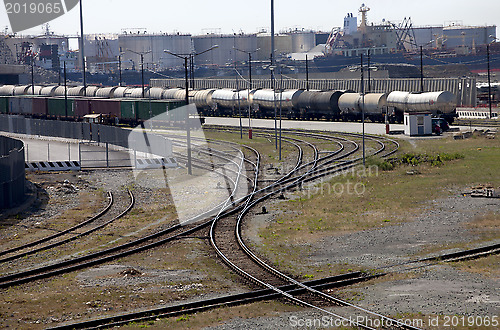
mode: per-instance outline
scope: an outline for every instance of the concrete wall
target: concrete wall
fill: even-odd
[[[22,141],[10,138],[4,136],[0,136],[0,209],[5,208],[10,208],[23,202],[25,191],[25,170],[24,149],[24,145]]]

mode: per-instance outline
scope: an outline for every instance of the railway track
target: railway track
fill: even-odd
[[[4,263],[22,258],[44,251],[56,248],[75,241],[98,231],[102,229],[121,218],[131,211],[135,203],[135,198],[132,192],[127,188],[127,194],[130,200],[130,202],[126,204],[124,210],[117,207],[110,211],[111,208],[114,203],[113,193],[108,192],[109,203],[100,213],[79,224],[50,236],[41,239],[36,241],[25,244],[9,250],[3,251],[3,255],[22,250],[26,250],[26,251],[8,256],[0,259],[0,263]],[[27,249],[36,246],[40,246],[36,248],[28,250]],[[48,242],[51,242],[49,244],[41,245]]]
[[[234,220],[231,216],[223,219],[216,219],[212,224],[210,232],[210,241],[217,254],[223,261],[227,265],[237,273],[254,283],[261,286],[272,290],[289,300],[300,305],[316,309],[326,314],[345,321],[349,321],[353,311],[348,315],[343,316],[329,311],[321,307],[320,303],[315,298],[319,298],[327,302],[349,307],[358,313],[362,312],[372,317],[376,317],[384,321],[382,324],[393,324],[399,327],[407,329],[416,329],[391,318],[367,310],[331,296],[299,282],[299,281],[271,266],[253,252],[245,243],[241,234],[241,227],[243,219],[246,213],[259,202],[282,190],[282,188],[271,192],[246,205],[234,222]],[[309,295],[305,296],[293,295],[278,288],[279,285],[294,284],[303,289]],[[307,175],[318,167],[319,155],[319,151],[315,147],[315,158],[308,170],[291,183],[285,189],[295,185],[299,182]],[[366,324],[356,322],[352,325],[366,329],[372,329]],[[378,153],[385,149],[385,145],[382,146],[376,153]],[[310,295],[315,296],[312,304]],[[342,168],[338,168],[333,171],[340,171]]]
[[[106,207],[97,214],[83,222],[64,230],[43,238],[12,248],[7,249],[0,252],[0,256],[6,255],[33,247],[55,239],[64,235],[75,231],[80,228],[92,223],[107,213],[113,204],[113,195],[111,192],[107,192],[108,203]],[[0,263],[20,258],[36,252],[30,251],[28,252],[20,253],[12,256],[6,257],[0,259]]]
[[[281,294],[272,289],[266,288],[233,295],[224,296],[212,299],[155,308],[132,313],[124,313],[75,323],[58,325],[49,329],[91,329],[110,328],[127,324],[133,322],[137,323],[157,320],[159,318],[165,318],[188,314],[192,314],[218,308],[248,304],[253,302],[269,300],[281,298]],[[364,272],[353,272],[345,274],[309,281],[301,283],[316,290],[325,290],[333,288],[343,287],[387,275],[388,273],[379,273],[370,275]],[[490,246],[431,257],[435,262],[427,264],[428,266],[433,265],[440,261],[458,261],[454,259],[459,254],[465,260],[486,255],[499,253],[500,246],[498,244]],[[291,294],[302,294],[307,291],[294,284],[282,285],[278,289]],[[409,262],[407,264],[422,262],[426,259]]]
[[[99,264],[156,247],[176,239],[181,235],[193,232],[203,227],[194,225],[189,226],[176,225],[147,236],[110,248],[83,256],[61,261],[50,265],[19,271],[9,274],[0,277],[0,288],[4,288],[29,282],[81,269]],[[210,216],[214,211],[219,214],[230,208],[222,203],[188,221],[190,223]],[[229,181],[228,186],[236,187],[237,183],[232,181],[227,175],[221,174]],[[243,169],[242,164],[245,158],[242,155],[239,166],[240,175]],[[120,217],[130,210],[134,202],[132,194],[132,201],[129,207]],[[170,234],[167,238],[164,237]]]
[[[226,263],[232,263],[217,246],[214,242],[215,241],[213,232],[217,224],[225,229],[219,233],[219,239],[224,240],[233,236],[231,233],[235,228],[231,224],[232,220],[236,219],[240,223],[243,214],[260,200],[263,200],[278,192],[296,185],[300,182],[303,177],[317,169],[318,163],[320,159],[318,150],[310,143],[310,147],[314,150],[314,160],[299,167],[299,160],[293,171],[295,173],[301,169],[306,171],[298,177],[291,177],[290,173],[284,178],[271,185],[257,191],[256,191],[255,187],[253,193],[248,198],[244,208],[238,217],[231,216],[229,217],[216,217],[212,223],[211,228],[211,239],[212,243],[218,251],[218,255],[225,259]],[[275,270],[273,276],[269,280],[267,272],[270,270],[268,269],[262,273],[262,268],[259,275],[264,277],[266,282],[260,280],[253,276],[245,276],[248,278],[252,279],[253,282],[258,283],[273,290],[299,304],[319,309],[328,314],[332,314],[332,313],[306,301],[297,298],[283,291],[277,289],[276,285],[283,284],[289,278],[283,274],[280,276],[274,276],[280,273]],[[224,243],[224,248],[226,252],[243,251],[245,250],[236,248],[241,244],[241,240],[237,245]],[[254,262],[246,256],[240,254],[237,258],[239,260],[250,260],[250,262]],[[254,196],[259,193],[264,195],[252,203],[250,202]],[[321,160],[329,159],[340,151],[336,151],[327,156],[321,158]],[[238,273],[242,274],[247,273],[238,267],[233,267]],[[371,328],[360,324],[355,325],[365,328]],[[358,149],[357,145],[352,152],[347,154],[349,155]],[[317,295],[323,295],[325,294],[313,291]],[[376,153],[380,152],[385,149],[381,147]],[[334,166],[336,171],[340,170],[338,166]],[[226,224],[220,225],[221,221],[226,221]],[[325,171],[323,174],[314,174],[317,176],[325,175]],[[342,318],[342,316],[333,314],[333,316]],[[300,286],[300,282],[295,282],[296,285]],[[312,288],[308,288],[308,291],[311,292]],[[249,265],[247,261],[246,265],[247,269]],[[329,301],[333,300],[330,296]],[[128,316],[132,318],[134,316]]]
[[[304,181],[309,181],[347,169],[359,163],[360,157],[353,157],[354,153],[359,150],[358,144],[351,139],[359,139],[359,134],[342,134],[342,138],[334,138],[318,133],[310,135],[299,131],[291,132],[298,136],[321,139],[331,139],[340,145],[337,150],[327,152],[325,156],[310,143],[298,138],[285,137],[284,141],[293,145],[299,150],[295,165],[290,171],[274,182],[268,185],[257,185],[260,165],[260,156],[256,150],[247,146],[242,146],[251,156],[241,156],[239,166],[239,178],[231,183],[231,187],[236,187],[239,180],[243,178],[252,189],[250,194],[239,200],[228,200],[219,208],[215,217],[200,224],[193,224],[189,226],[174,226],[162,232],[141,238],[141,243],[135,242],[125,251],[108,251],[85,264],[72,264],[64,272],[79,269],[150,249],[197,232],[210,226],[211,238],[222,259],[226,258],[232,264],[234,260],[241,261],[238,273],[246,273],[245,269],[251,268],[253,281],[266,289],[249,292],[245,294],[225,297],[194,303],[154,309],[137,313],[131,313],[65,325],[55,328],[109,327],[135,321],[141,321],[205,310],[213,307],[246,303],[251,301],[284,297],[301,305],[317,309],[332,316],[347,319],[343,316],[334,314],[323,308],[321,304],[332,303],[356,309],[356,307],[325,294],[319,290],[326,288],[350,284],[385,275],[382,271],[376,274],[355,273],[314,281],[302,283],[279,271],[266,266],[266,262],[258,258],[246,245],[241,235],[241,225],[245,214],[260,202],[287,189],[294,189]],[[384,139],[385,143],[374,137],[367,137],[380,146],[372,153],[387,156],[395,152],[398,146],[397,142],[389,139]],[[308,146],[314,155],[311,161],[304,163],[301,143]],[[253,165],[254,179],[242,173],[244,163]],[[37,278],[32,277],[24,282],[5,284],[0,277],[0,287],[6,287],[17,284],[28,282]],[[213,166],[210,162],[200,161],[198,166]],[[397,326],[397,320],[389,319],[382,315],[376,317],[384,318]],[[234,250],[238,250],[238,256],[226,256]],[[38,278],[49,277],[63,272],[55,272]],[[207,149],[206,153],[211,156],[218,153]],[[371,329],[364,324],[352,324],[359,327]],[[497,253],[483,250],[475,253]],[[225,241],[227,237],[234,237],[234,241]],[[395,148],[387,148],[387,144],[392,144]],[[215,228],[223,230],[215,232]],[[399,327],[407,327],[403,323]],[[438,259],[428,261],[438,262]],[[458,255],[454,257],[466,258]],[[260,134],[269,134],[264,131]]]

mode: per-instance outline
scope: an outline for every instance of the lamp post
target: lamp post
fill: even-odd
[[[188,59],[193,58],[197,56],[212,50],[218,47],[218,45],[215,45],[210,48],[204,51],[198,53],[192,54],[193,53],[187,54],[177,54],[172,52],[168,50],[164,50],[164,52],[173,56],[180,58],[184,60],[185,76],[185,90],[186,112],[186,121],[187,143],[187,158],[188,175],[192,175],[192,165],[191,142],[191,137],[189,115],[190,117],[189,108],[189,91],[188,68]]]
[[[423,73],[423,47],[424,46],[420,45],[420,79],[421,91],[423,94],[424,90],[423,83],[424,78]]]
[[[420,50],[420,85],[421,93],[424,93],[424,82],[423,63],[423,46],[426,46],[434,42],[436,40],[431,40],[426,43],[422,45],[419,46]]]
[[[141,62],[141,74],[142,92],[142,98],[145,98],[145,94],[144,73],[144,55],[151,53],[151,50],[144,52],[138,52],[130,49],[126,49],[129,51],[135,54],[140,56]]]
[[[308,92],[310,88],[309,87],[309,71],[308,60],[308,56],[306,53],[305,57],[305,61],[306,77],[306,89]]]
[[[271,45],[270,64],[272,68],[274,66],[275,58],[275,27],[274,6],[274,0],[271,0]],[[276,150],[278,148],[277,139],[277,132],[276,111],[276,95],[274,81],[275,77],[274,76],[274,70],[271,70],[271,89],[273,89],[274,93],[274,103],[275,125],[275,146]]]
[[[64,89],[65,107],[65,115],[67,119],[68,113],[68,107],[67,88],[66,65],[66,61],[63,62],[64,83]]]
[[[490,44],[494,42],[499,38],[497,38],[492,35],[489,35],[490,38],[493,38],[493,40],[487,44],[487,66],[488,86],[488,95],[489,113],[489,117],[491,120],[492,116],[492,109],[491,90],[491,84],[490,65]]]
[[[84,94],[83,96],[86,96],[86,69],[85,65],[84,44],[84,39],[83,18],[83,8],[82,4],[83,0],[79,0],[80,18],[80,30],[81,38],[80,53],[82,60],[82,74],[83,78]]]
[[[36,94],[35,93],[34,90],[35,92],[34,86],[35,88],[34,81],[34,54],[32,50],[31,53],[31,74],[32,90],[32,95]]]
[[[370,60],[370,49],[368,49],[367,52],[367,61],[368,77],[368,81],[367,92],[370,93],[371,89],[371,77]]]
[[[269,66],[269,68],[274,74],[274,72],[278,66],[280,70],[279,73],[280,73],[279,98],[279,138],[278,140],[277,125],[277,118],[276,95],[276,90],[274,89],[275,116],[275,122],[276,148],[279,149],[279,159],[281,162],[282,156],[282,118],[282,104],[283,82],[283,76],[282,72],[283,68],[288,68],[293,71],[295,69],[286,65],[286,64],[279,63],[273,66]]]
[[[122,74],[121,59],[122,55],[125,55],[123,54],[125,53],[120,51],[118,58],[119,62],[118,65],[119,65],[118,69],[119,73],[119,87],[122,87]]]
[[[361,85],[362,105],[361,109],[362,111],[362,142],[363,162],[363,166],[365,166],[365,129],[364,102],[365,98],[364,91],[364,79],[363,58],[363,53],[361,53]]]
[[[249,85],[247,98],[250,94],[250,90],[252,89],[252,54],[260,50],[260,48],[255,49],[257,50],[251,51],[246,51],[238,49],[233,47],[235,50],[248,54],[248,60],[249,80]],[[249,139],[252,139],[251,118],[251,105],[249,101],[248,103],[248,117],[249,135]]]

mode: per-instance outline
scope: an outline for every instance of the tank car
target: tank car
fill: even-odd
[[[456,109],[456,98],[453,93],[446,91],[435,92],[417,93],[413,93],[397,91],[392,91],[387,98],[388,107],[393,107],[396,111],[407,112],[416,112],[429,111],[435,114],[441,113],[446,114],[452,112]]]
[[[113,87],[108,87],[100,88],[100,89],[96,91],[96,97],[108,98],[112,98],[114,94],[114,91],[119,87],[115,86]]]
[[[10,96],[14,95],[14,91],[15,87],[14,85],[4,85],[0,87],[0,96]]]
[[[15,86],[13,91],[13,95],[16,96],[25,95],[27,94],[29,89],[32,86],[30,85],[24,85],[20,86]]]
[[[96,86],[87,86],[86,89],[86,94],[84,94],[88,97],[95,97],[97,92],[100,88],[101,87]]]
[[[26,95],[40,95],[40,92],[43,87],[38,85],[33,86],[35,87],[29,86],[31,87],[27,90]]]
[[[230,116],[234,115],[234,110],[235,104],[234,100],[236,96],[237,92],[231,89],[220,89],[214,91],[211,96],[213,104],[214,114],[220,116]]]
[[[329,120],[336,119],[340,117],[340,109],[338,103],[340,96],[347,92],[342,90],[333,90],[331,91],[323,91],[315,94],[312,98],[312,107],[314,110],[313,114],[313,118],[319,119],[324,117]],[[353,91],[347,91],[348,92],[355,92]]]
[[[369,119],[374,122],[377,121],[381,122],[384,120],[384,116],[387,110],[387,93],[369,93],[364,95],[357,93],[345,93],[340,96],[338,105],[343,119],[346,120],[361,120],[364,111],[365,119]]]
[[[193,100],[197,109],[200,114],[207,115],[213,115],[212,111],[214,103],[212,99],[212,96],[216,89],[203,89],[205,90],[200,90],[196,91]]]
[[[127,87],[117,87],[113,92],[111,96],[109,97],[116,98],[124,98],[129,88]]]
[[[175,97],[176,93],[180,90],[183,90],[180,88],[171,88],[164,90],[163,95],[163,99],[175,99]]]
[[[258,107],[257,116],[260,117],[274,117],[274,108],[276,107],[277,111],[281,110],[282,115],[288,117],[293,114],[293,110],[296,106],[298,104],[298,100],[300,96],[305,90],[287,90],[280,92],[275,92],[269,89],[263,89],[261,90],[257,90],[253,95],[253,104]]]
[[[46,86],[41,89],[40,94],[41,95],[49,97],[53,97],[56,89],[59,86]]]

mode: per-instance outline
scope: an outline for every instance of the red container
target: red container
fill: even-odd
[[[108,115],[111,117],[120,117],[121,109],[120,105],[120,101],[115,99],[92,99],[90,108],[91,109],[91,113]]]
[[[90,110],[90,101],[89,99],[81,98],[76,98],[78,99],[74,99],[74,105],[75,109],[74,114],[77,118],[81,119],[86,115],[91,113]]]
[[[46,116],[48,111],[47,104],[47,98],[43,97],[34,97],[32,101],[32,110],[33,115],[40,116]]]

